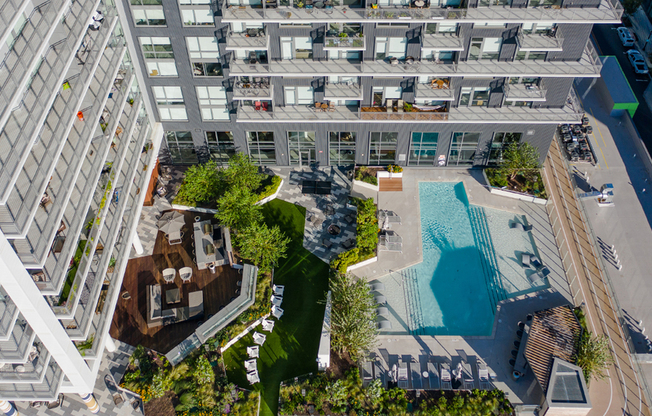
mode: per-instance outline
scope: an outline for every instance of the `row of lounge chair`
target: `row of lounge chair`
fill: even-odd
[[[551,273],[547,267],[543,265],[540,259],[536,256],[532,254],[528,253],[521,253],[521,264],[524,269],[529,269],[530,267],[534,267],[535,271],[527,276],[531,283],[535,285],[541,284],[546,277]]]
[[[378,329],[388,330],[392,328],[391,322],[388,320],[389,316],[389,308],[380,305],[386,305],[387,299],[381,292],[385,290],[384,284],[380,282],[375,283],[368,283],[369,288],[370,292],[374,293],[374,297],[375,301],[378,305],[376,310],[377,316],[377,320],[376,325]]]

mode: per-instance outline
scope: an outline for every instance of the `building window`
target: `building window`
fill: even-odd
[[[186,40],[193,73],[194,77],[211,76],[223,76],[222,65],[218,62],[219,56],[219,51],[216,37],[186,37]]]
[[[281,55],[282,59],[312,59],[313,54],[312,47],[312,39],[309,37],[280,37],[281,49]]]
[[[522,51],[518,50],[514,59],[518,61],[519,60],[545,60],[546,56],[546,52],[536,51]]]
[[[226,104],[227,106],[226,88],[221,86],[219,87],[196,87],[197,95],[202,117],[202,120],[206,121],[217,120],[229,120],[229,114]]]
[[[158,5],[162,5],[162,0],[130,0],[130,4],[133,6],[141,6]]]
[[[309,23],[279,23],[279,27],[294,28],[311,28],[313,24]]]
[[[190,164],[197,164],[198,161],[193,141],[191,132],[187,131],[166,131],[166,137],[167,143],[171,158],[173,163]]]
[[[291,87],[284,87],[285,95],[285,105],[289,106],[292,105],[310,105],[314,103],[314,99],[313,96],[314,92],[312,87],[291,86]]]
[[[290,165],[308,166],[315,161],[315,132],[288,132],[288,143],[290,159]]]
[[[491,22],[487,21],[489,22],[482,22],[474,23],[473,26],[474,29],[499,29],[506,28],[508,24],[502,24],[495,22]]]
[[[434,165],[436,159],[436,155],[438,139],[438,133],[434,132],[413,132],[410,145],[409,165],[413,166],[426,165]]]
[[[541,78],[521,77],[510,77],[509,80],[509,84],[517,84],[534,85],[538,85],[539,82]]]
[[[170,39],[166,37],[140,37],[139,39],[148,71],[149,77],[162,76],[178,76]]]
[[[355,164],[356,134],[355,132],[329,132],[329,145],[330,165],[350,165]]]
[[[407,37],[376,37],[376,60],[383,60],[392,57],[396,58],[401,59],[405,58],[407,45]]]
[[[502,38],[472,38],[471,41],[468,60],[491,59],[498,59],[502,43]]]
[[[502,162],[502,158],[504,150],[512,143],[520,143],[522,133],[503,132],[496,132],[494,136],[491,146],[488,164],[498,164]]]
[[[209,6],[204,8],[181,8],[182,21],[184,26],[205,26],[207,25],[214,26],[215,22],[213,13]]]
[[[275,146],[273,132],[246,132],[249,151],[249,155],[251,156],[253,162],[259,165],[275,165],[276,163]]]
[[[168,120],[187,121],[187,115],[181,87],[176,86],[164,87],[156,86],[152,88],[157,104],[161,120]]]
[[[453,23],[444,22],[440,23],[427,23],[425,26],[425,34],[436,34],[442,33],[451,34],[457,32],[458,23]]]
[[[488,103],[490,91],[490,87],[478,87],[474,88],[468,87],[464,87],[461,89],[459,106],[488,106]]]
[[[386,100],[391,99],[400,99],[402,94],[402,87],[373,87],[372,92],[373,93],[372,100],[372,105],[375,107],[382,107],[386,106]]]
[[[228,163],[230,158],[235,155],[236,151],[233,136],[231,132],[206,132],[206,139],[207,145],[211,159],[220,165]]]
[[[532,102],[526,101],[505,101],[503,105],[506,106],[525,107],[530,107],[532,106]]]
[[[395,163],[395,160],[398,132],[371,132],[370,137],[369,165],[386,165]]]
[[[455,132],[453,135],[450,149],[448,165],[450,166],[473,165],[478,144],[479,143],[480,133],[462,132]]]
[[[132,6],[132,14],[134,19],[135,25],[140,26],[162,26],[166,25],[166,21],[164,12],[162,6],[148,6],[146,7]]]
[[[179,0],[179,4],[182,5],[209,5],[211,4],[211,0]]]
[[[478,7],[503,6],[510,6],[511,4],[511,0],[480,0],[478,4]]]

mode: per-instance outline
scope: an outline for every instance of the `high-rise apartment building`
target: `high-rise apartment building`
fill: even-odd
[[[575,77],[600,77],[601,62],[588,37],[594,23],[619,23],[622,9],[618,0],[363,0],[132,0],[124,5],[139,64],[146,74],[144,90],[150,95],[166,133],[162,155],[171,162],[190,164],[209,160],[224,161],[235,151],[248,152],[260,165],[384,165],[392,163],[408,166],[487,166],[500,160],[503,147],[511,141],[530,142],[545,156],[557,124],[579,121],[582,114],[571,88]]]
[[[3,0],[0,5],[0,125],[0,409],[10,415],[16,411],[8,401],[52,401],[61,393],[80,395],[93,411],[98,410],[92,393],[104,349],[113,345],[108,332],[150,176],[154,167],[163,131],[145,109],[142,85],[138,80],[115,4],[108,0],[49,0],[43,3],[26,0]]]

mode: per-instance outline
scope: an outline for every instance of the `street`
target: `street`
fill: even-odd
[[[642,76],[636,75],[625,53],[627,48],[623,47],[621,42],[615,29],[621,25],[605,25],[593,25],[592,37],[597,44],[598,53],[602,56],[612,55],[617,58],[630,85],[639,103],[638,108],[633,119],[633,121],[648,151],[652,154],[652,114],[644,98],[644,92],[650,83],[650,78],[649,74]]]

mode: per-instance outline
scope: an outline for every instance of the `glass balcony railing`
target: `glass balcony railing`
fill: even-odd
[[[245,32],[238,33],[234,32],[229,32],[226,38],[226,50],[267,50],[269,47],[269,36],[266,35],[264,30],[258,29],[250,29]]]
[[[363,34],[357,34],[350,36],[343,33],[336,36],[326,36],[324,40],[324,49],[329,50],[365,50],[365,38]]]

